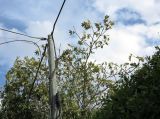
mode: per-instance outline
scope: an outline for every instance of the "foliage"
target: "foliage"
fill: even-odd
[[[69,48],[64,51],[61,56],[57,59],[58,65],[57,75],[59,88],[59,92],[61,100],[62,116],[63,119],[134,119],[158,119],[160,112],[160,102],[159,104],[160,96],[159,94],[160,90],[160,48],[156,46],[157,52],[151,57],[146,57],[145,60],[141,57],[136,57],[131,54],[129,57],[130,62],[125,63],[121,65],[106,62],[99,64],[91,60],[91,56],[94,55],[95,51],[102,48],[108,44],[109,38],[107,31],[112,28],[113,22],[110,21],[108,16],[105,16],[103,22],[93,24],[88,20],[82,23],[83,32],[80,36],[75,29],[69,31],[69,34],[78,38],[76,46],[69,44]],[[3,97],[2,104],[0,111],[0,119],[27,119],[29,118],[34,119],[48,119],[49,110],[48,89],[48,67],[45,60],[42,64],[33,90],[29,96],[33,81],[34,80],[39,63],[38,59],[25,57],[24,59],[17,58],[12,68],[8,72],[6,76],[6,82],[2,96]],[[136,63],[131,61],[133,57],[137,59]],[[37,50],[35,54],[40,55],[40,54]],[[142,66],[140,62],[144,62]]]
[[[160,48],[156,46],[157,51],[151,58],[150,56],[145,58],[145,62],[142,66],[142,68],[138,69],[135,73],[129,76],[125,75],[121,76],[120,82],[116,83],[113,89],[111,94],[105,100],[105,102],[102,109],[99,111],[95,117],[95,119],[157,119],[159,118],[160,110],[160,102],[159,104],[160,96],[159,94],[160,90]]]
[[[110,85],[112,84],[112,80],[107,80],[109,76],[112,76],[106,73],[106,65],[104,64],[97,64],[89,59],[96,49],[100,48],[104,48],[103,47],[108,44],[109,39],[107,34],[106,33],[108,29],[110,29],[113,24],[109,19],[107,15],[102,23],[95,23],[93,26],[89,20],[88,20],[82,23],[82,27],[84,28],[84,31],[82,35],[78,34],[75,29],[69,31],[70,35],[74,35],[74,36],[78,37],[78,43],[77,45],[73,45],[69,44],[69,48],[62,53],[62,55],[59,60],[59,76],[61,93],[63,101],[63,118],[66,119],[88,119],[92,117],[92,111],[97,108],[101,106],[102,96],[106,95]]]
[[[37,79],[36,83],[34,87],[34,91],[32,92],[30,97],[28,97],[29,92],[33,81],[35,76],[35,72],[36,72],[39,61],[37,61],[33,58],[31,58],[25,57],[24,60],[17,58],[15,62],[13,67],[9,70],[6,76],[6,83],[4,87],[4,88],[1,113],[1,119],[18,119],[16,118],[23,119],[29,118],[38,119],[43,119],[48,118],[48,95],[47,85],[48,85],[46,80],[48,76],[48,71],[45,63],[43,63],[41,67],[40,74],[37,78]]]
[[[106,33],[112,26],[114,24],[110,21],[108,16],[105,16],[103,22],[92,25],[90,21],[88,20],[82,23],[83,30],[84,30],[82,35],[79,35],[75,30],[71,30],[68,32],[72,35],[75,35],[79,39],[77,45],[69,45],[69,48],[63,52],[61,56],[57,59],[59,68],[57,73],[58,77],[59,91],[62,101],[62,115],[64,119],[88,119],[92,117],[92,112],[97,108],[101,106],[101,102],[103,98],[107,93],[107,91],[112,84],[112,80],[106,80],[114,75],[107,72],[109,71],[105,69],[109,65],[105,63],[101,64],[97,64],[89,59],[97,48],[102,48],[108,44],[109,39]],[[34,58],[29,58],[27,57],[22,60],[17,58],[12,68],[8,72],[6,77],[7,79],[6,85],[4,87],[2,106],[1,113],[2,119],[18,119],[16,118],[25,119],[31,118],[36,119],[47,119],[49,111],[48,100],[48,68],[45,62],[43,62],[33,90],[30,97],[29,95],[32,84],[36,74],[37,69],[39,62]],[[34,52],[38,55],[40,55],[38,51]]]

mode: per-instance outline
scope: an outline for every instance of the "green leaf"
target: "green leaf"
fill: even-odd
[[[76,32],[75,31],[69,30],[69,34],[72,35]]]
[[[87,30],[91,28],[91,24],[89,20],[86,21],[85,20],[82,24],[82,27]]]
[[[78,41],[79,46],[80,45],[83,45],[83,42],[82,41]]]

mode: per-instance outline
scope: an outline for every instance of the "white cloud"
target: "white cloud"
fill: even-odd
[[[106,61],[112,61],[116,62],[121,63],[128,61],[128,57],[130,53],[141,56],[149,55],[153,54],[154,50],[153,46],[151,46],[146,42],[146,38],[151,39],[157,39],[158,37],[158,24],[156,25],[134,24],[135,25],[126,26],[122,24],[116,24],[113,28],[113,29],[109,31],[111,41],[110,39],[110,41],[109,46],[106,47],[102,50],[98,50],[95,55],[95,57],[91,57],[99,62]],[[34,22],[30,22],[26,31],[28,32],[26,33],[36,36],[46,36],[47,38],[48,32],[49,34],[52,29],[52,22],[48,21],[38,21]],[[62,45],[62,49],[65,49],[67,44],[67,43],[71,42],[67,39],[69,39],[67,32],[61,27],[57,27],[55,33],[55,39],[57,43],[57,46],[58,48],[60,43]],[[104,5],[105,5],[104,8],[107,8],[105,7],[106,5],[105,4],[101,3],[102,0],[100,0],[98,3],[103,6]],[[117,7],[115,4],[115,12],[118,9],[120,9],[118,5]],[[119,3],[120,5],[123,6],[120,1]],[[110,3],[114,4],[114,2],[115,1],[111,2]],[[109,9],[112,10],[112,9],[113,8]]]
[[[127,26],[120,22],[113,27],[113,29],[109,31],[110,37],[110,42],[108,47],[106,47],[102,50],[97,51],[96,54],[95,59],[101,62],[102,61],[111,61],[121,63],[126,62],[128,59],[129,54],[131,53],[135,55],[144,56],[153,54],[154,50],[154,45],[160,45],[158,44],[157,44],[160,37],[158,34],[160,26],[160,24],[153,24],[159,21],[160,17],[160,10],[158,10],[159,6],[160,6],[160,2],[159,2],[155,0],[147,0],[143,1],[135,0],[114,0],[110,1],[104,0],[94,0],[93,5],[96,9],[103,13],[108,14],[111,16],[112,20],[117,21],[118,21],[120,17],[125,17],[125,19],[135,18],[136,19],[143,19],[148,24],[141,24],[139,23],[131,24]],[[132,11],[130,15],[128,11],[127,14],[121,14],[125,16],[118,16],[117,11],[123,9],[125,8],[128,9]],[[133,16],[134,12],[138,13],[141,16]]]
[[[98,50],[100,51],[96,52],[96,59],[100,61],[111,61],[115,62],[120,63],[127,61],[128,57],[130,53],[137,54],[138,54],[141,49],[145,46],[144,40],[143,38],[136,35],[134,35],[130,33],[126,30],[122,28],[117,28],[119,29],[115,29],[111,30],[109,34],[110,34],[110,39],[111,39],[108,46],[103,49],[104,50]]]
[[[160,24],[144,25],[146,24],[136,24],[128,26],[125,26],[121,24],[122,25],[118,25],[118,27],[122,27],[126,29],[127,30],[129,30],[127,31],[133,34],[142,36],[149,39],[156,40],[160,39],[159,33],[160,31],[159,27],[160,29]]]
[[[27,34],[32,34],[30,35],[37,36],[42,37],[42,36],[46,38],[47,38],[49,34],[50,34],[52,30],[53,24],[51,21],[38,21],[34,22],[31,22],[28,24],[28,28],[26,30]],[[59,27],[57,26],[54,33],[54,39],[56,44],[56,48],[59,49],[60,45],[62,49],[61,50],[61,51],[66,48],[67,45],[70,41],[67,39],[68,35],[66,31],[67,30],[65,30],[61,27]],[[43,44],[47,42],[48,41],[44,41]]]
[[[17,56],[23,57],[28,56],[34,56],[34,53],[37,48],[32,44],[30,44],[22,42],[17,42],[13,43],[10,43],[5,45],[1,45],[0,48],[0,65],[8,64],[9,66],[13,66],[12,65],[15,60]],[[24,33],[33,36],[42,37],[42,36],[47,38],[47,36],[51,33],[52,27],[52,22],[48,21],[34,21],[36,22],[32,22],[28,23],[26,31],[26,33]],[[32,39],[25,37],[21,36],[6,32],[2,31],[0,31],[0,43],[7,41],[14,40],[30,40],[36,42],[38,42],[38,46],[39,45],[47,43],[47,41],[40,41],[36,39]],[[66,32],[58,27],[56,27],[55,34],[55,38],[56,46],[57,50],[60,46],[61,43],[61,49],[65,49],[70,40],[66,39],[68,34],[63,32]],[[14,29],[9,29],[16,32],[21,32],[16,29],[12,28]],[[3,25],[0,26],[3,27]],[[61,51],[62,53],[62,50]]]
[[[49,21],[33,21],[29,23],[28,23],[27,27],[28,26],[26,30],[27,34],[29,34],[34,36],[43,37],[41,36],[46,37],[47,37],[47,35],[51,32],[52,28],[52,23]]]
[[[23,57],[26,56],[32,56],[34,55],[34,51],[35,51],[37,47],[36,48],[33,44],[29,44],[24,42],[11,42],[13,43],[4,44],[0,46],[0,63],[1,65],[5,65],[7,64],[8,66],[12,66],[13,63],[17,56]],[[34,39],[29,39],[25,37],[10,33],[2,31],[0,31],[0,43],[8,41],[17,40],[32,40]],[[16,32],[19,32],[22,33],[16,29],[9,29]]]
[[[160,29],[160,24],[155,24],[157,25],[152,25],[148,28],[148,32],[147,33],[148,37],[158,39],[160,39],[160,33],[159,35]]]
[[[147,21],[150,25],[138,24],[137,24],[129,26],[125,26],[121,24],[116,24],[114,28],[110,31],[110,43],[108,47],[104,48],[104,50],[100,50],[95,54],[97,54],[96,58],[98,61],[102,61],[107,60],[118,62],[122,62],[126,61],[130,53],[132,53],[136,55],[141,55],[150,54],[154,51],[151,45],[150,47],[146,41],[146,38],[155,39],[159,38],[158,34],[160,25],[152,25],[152,23],[156,22],[159,20],[160,12],[158,9],[160,2],[153,0],[140,1],[138,0],[114,0],[110,1],[106,0],[91,0],[94,1],[94,6],[95,8],[103,13],[109,14],[113,19],[117,17],[116,16],[115,12],[120,9],[124,8],[128,8],[132,10],[134,10],[140,14],[141,14],[142,18]],[[61,44],[63,49],[67,46],[65,45],[71,41],[67,40],[69,39],[67,32],[68,28],[68,26],[72,27],[74,25],[81,24],[77,22],[80,22],[83,18],[84,20],[84,16],[88,17],[89,18],[93,18],[92,21],[99,19],[98,14],[98,13],[91,12],[91,10],[87,8],[86,7],[87,10],[82,9],[79,4],[74,1],[75,5],[71,4],[72,2],[70,3],[72,6],[72,10],[69,10],[70,6],[67,5],[65,11],[63,11],[64,14],[60,17],[59,26],[56,27],[55,36],[55,38],[57,45],[58,48],[60,43]],[[24,43],[20,43],[16,44],[14,43],[0,48],[0,55],[4,57],[13,60],[17,56],[28,56],[26,55],[33,56],[34,46],[28,45]],[[26,33],[35,36],[41,36],[46,37],[50,33],[52,29],[53,21],[49,21],[41,20],[37,19],[37,21],[34,21],[30,19],[27,23],[28,23],[27,26]],[[13,36],[11,35],[0,32],[0,36],[3,37],[8,36],[6,37],[23,38],[21,37]],[[50,19],[51,18],[50,13],[51,15],[51,11],[48,15]],[[130,18],[129,14],[127,14],[126,18]],[[79,8],[83,11],[81,15]],[[134,18],[136,19],[137,17],[135,14]],[[77,14],[75,14],[75,11],[77,11]],[[42,14],[38,15],[40,17],[41,15]],[[47,11],[46,14],[47,16]],[[36,19],[35,17],[34,20]]]
[[[0,45],[0,65],[1,71],[0,69],[1,78],[4,77],[5,74],[3,73],[7,70],[12,66],[14,62],[17,57],[18,56],[22,58],[26,56],[32,57],[33,55],[34,57],[34,53],[37,48],[32,44],[30,44],[22,42],[16,42],[7,44],[4,45]],[[47,21],[38,21],[34,22],[30,22],[27,26],[28,26],[26,30],[26,34],[33,36],[40,36],[47,37],[47,35],[51,32],[52,26],[51,22]],[[7,41],[14,40],[30,40],[35,42],[39,41],[38,44],[40,45],[45,43],[48,41],[40,41],[36,39],[32,39],[25,37],[21,36],[6,32],[2,31],[0,31],[0,43]],[[58,26],[55,31],[55,35],[57,36],[55,40],[57,44],[60,44],[61,41],[62,47],[65,47],[66,42],[59,40],[56,39],[64,39],[64,35],[62,35],[64,31],[59,29],[58,30]],[[14,29],[8,29],[11,30],[17,32],[21,32],[16,29],[12,28]],[[1,28],[3,28],[7,29],[2,25],[0,25]],[[60,46],[58,45],[57,45],[58,48]],[[4,82],[2,81],[4,80],[0,81],[0,82]]]
[[[153,36],[146,34],[150,32],[150,26],[149,28],[146,26],[141,24],[137,24],[137,25],[127,27],[123,25],[120,25],[116,27],[109,31],[110,39],[109,45],[107,46],[103,49],[96,52],[95,57],[91,57],[99,62],[108,61],[119,63],[123,63],[128,61],[128,56],[131,54],[133,54],[137,56],[144,56],[153,54],[154,50],[154,46],[152,46],[146,42],[146,38],[154,38],[154,36]],[[151,28],[153,27],[152,25]]]
[[[137,12],[141,14],[142,18],[148,22],[149,23],[153,23],[159,21],[160,15],[160,9],[159,11],[160,2],[159,2],[155,0],[144,0],[146,1],[142,0],[114,0],[110,1],[106,0],[94,0],[94,2],[93,6],[100,11],[106,14],[108,14],[113,17],[115,16],[115,12],[120,9],[125,8],[131,9],[136,11]]]

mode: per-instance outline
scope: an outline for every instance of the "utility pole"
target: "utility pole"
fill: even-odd
[[[48,35],[48,55],[49,71],[49,95],[50,111],[50,118],[48,119],[58,119],[58,114],[57,99],[57,84],[56,69],[56,63],[55,52],[53,40],[51,35]]]
[[[58,89],[57,84],[57,78],[56,74],[57,66],[56,58],[55,53],[56,55],[55,46],[54,48],[55,45],[53,41],[54,41],[53,36],[56,24],[63,8],[66,1],[67,0],[63,0],[63,2],[58,14],[54,23],[53,28],[53,29],[50,35],[48,35],[48,55],[49,71],[49,95],[50,111],[50,116],[49,114],[50,118],[48,119],[60,119],[61,117],[60,101],[59,96],[57,89]]]

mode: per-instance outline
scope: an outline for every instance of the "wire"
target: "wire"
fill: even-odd
[[[63,8],[65,4],[66,0],[64,0],[59,11],[59,12],[53,25],[53,28],[51,34],[53,42],[55,54],[56,59],[57,59],[57,55],[56,50],[55,41],[53,37],[54,31],[58,20]]]
[[[44,50],[42,54],[41,59],[40,58],[39,62],[36,73],[35,77],[32,84],[31,85],[31,86],[29,93],[27,98],[26,96],[27,109],[27,113],[29,110],[29,102],[32,92],[32,91],[34,87],[34,85],[37,79],[40,68],[44,57],[45,57],[45,55],[47,48],[47,43],[44,48]]]
[[[1,41],[0,46],[3,45],[10,43],[17,42],[25,42],[34,44],[38,49],[41,55],[41,51],[39,46],[36,42],[27,40],[9,40],[11,41],[2,42]]]
[[[47,48],[47,44],[46,44],[43,52],[42,55],[41,59],[40,59],[38,67],[36,73],[35,77],[30,89],[28,96],[28,102],[29,100],[31,95],[35,82],[36,82],[39,71],[44,57],[45,57],[45,55]]]
[[[63,8],[66,1],[67,0],[64,0],[58,14],[54,23],[52,33],[51,31],[51,35],[53,35],[55,28],[57,22],[61,13]]]
[[[2,28],[0,28],[0,30],[8,32],[19,35],[24,36],[31,38],[43,40],[48,40],[46,38],[40,37],[36,37],[28,35],[21,33],[9,30]]]

